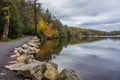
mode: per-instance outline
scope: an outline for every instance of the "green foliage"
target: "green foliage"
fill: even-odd
[[[3,4],[1,0],[0,5],[0,39],[2,37],[3,29],[4,22],[3,21],[2,17],[3,17],[2,4]]]
[[[18,0],[20,1],[16,1],[17,6],[20,11],[19,10],[19,14],[20,14],[23,27],[22,33],[25,35],[32,35],[34,32],[34,15],[33,8],[33,4],[26,2],[24,1],[26,0]]]
[[[20,14],[19,13],[19,9],[18,11],[16,4],[15,6],[15,2],[14,4],[13,2],[14,8],[13,8],[9,11],[13,14],[9,15],[11,16],[10,20],[10,24],[9,37],[12,38],[18,38],[22,36],[22,29],[23,27]]]
[[[59,38],[59,33],[57,29],[53,29],[52,32],[53,37],[55,38]]]
[[[80,39],[84,38],[83,37],[83,34],[80,32]]]
[[[47,9],[45,13],[45,21],[49,24],[50,24],[52,20],[52,16],[48,9]]]
[[[7,6],[3,6],[6,2],[8,0],[2,0],[0,3],[0,39],[2,35],[4,27],[3,27],[5,23],[4,24],[4,20],[10,19],[9,32],[9,38],[17,38],[23,35],[33,35],[35,31],[34,11],[34,8],[35,4],[33,4],[32,0],[28,1],[22,0],[11,0],[11,7]],[[98,36],[109,35],[113,35],[120,34],[120,32],[119,31],[109,32],[110,33],[103,31],[99,31],[95,30],[87,29],[78,28],[65,25],[62,24],[60,20],[55,17],[47,8],[45,11],[41,4],[40,2],[38,6],[36,6],[37,12],[37,32],[39,37],[44,38],[46,37],[45,34],[49,35],[49,37],[52,30],[52,38],[61,38],[65,37],[70,38],[78,38],[82,39],[84,37]],[[9,9],[10,13],[10,17],[7,12]],[[47,30],[45,25],[48,25]],[[46,29],[46,33],[45,31]]]

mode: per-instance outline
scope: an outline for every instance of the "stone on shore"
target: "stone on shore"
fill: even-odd
[[[28,54],[40,53],[39,52],[40,50],[34,47],[29,47],[28,50]]]
[[[76,74],[74,70],[66,69],[65,69],[59,74],[58,79],[59,80],[80,80],[80,79],[77,74]]]
[[[31,55],[24,54],[20,56],[15,59],[19,62],[23,62],[24,63],[26,61],[33,60],[35,58]]]
[[[48,63],[51,64],[57,71],[58,69],[58,64],[51,62]]]
[[[29,46],[26,44],[25,43],[22,47],[23,49],[27,49]]]
[[[8,66],[4,66],[7,68],[11,70],[17,71],[18,73],[26,77],[30,77],[35,73],[39,71],[42,71],[42,67],[43,69],[42,65],[43,63],[36,61],[37,62],[33,62],[28,64],[20,63],[10,65]]]
[[[26,49],[21,48],[23,47],[18,47],[20,48],[15,48],[15,51],[13,52],[18,52],[20,55],[25,54],[29,53],[28,52],[28,50]]]
[[[10,56],[14,58],[20,56],[20,53],[16,50],[14,50],[15,55],[14,56]]]
[[[5,69],[6,68],[10,70],[15,70],[15,68],[24,64],[24,63],[21,62],[19,63],[9,65],[5,65]]]
[[[42,75],[41,71],[36,72],[38,73],[33,74],[32,79],[33,80],[42,80],[43,76],[43,73]]]
[[[29,46],[38,48],[40,46],[35,45],[37,44],[32,43],[28,43]]]
[[[50,80],[56,80],[58,75],[58,72],[54,66],[48,63],[46,63],[46,69],[47,69],[45,73],[44,72],[44,77],[49,79]]]

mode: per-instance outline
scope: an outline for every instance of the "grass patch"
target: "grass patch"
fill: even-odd
[[[13,41],[19,40],[23,38],[25,38],[25,36],[22,36],[22,37],[14,39],[9,38],[6,40],[0,40],[0,43],[12,42]]]

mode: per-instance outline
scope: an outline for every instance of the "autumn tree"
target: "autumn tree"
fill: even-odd
[[[43,37],[43,35],[45,28],[45,24],[43,20],[41,19],[38,23],[37,28],[37,32],[39,36],[39,37]]]

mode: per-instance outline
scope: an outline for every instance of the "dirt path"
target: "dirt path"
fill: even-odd
[[[4,66],[8,64],[9,60],[10,61],[14,59],[10,58],[10,54],[11,55],[15,54],[13,52],[14,48],[16,48],[20,46],[29,40],[30,40],[30,37],[25,37],[25,38],[18,40],[10,42],[2,43],[0,43],[0,80],[22,80],[21,76],[16,74],[16,73],[5,68]]]

